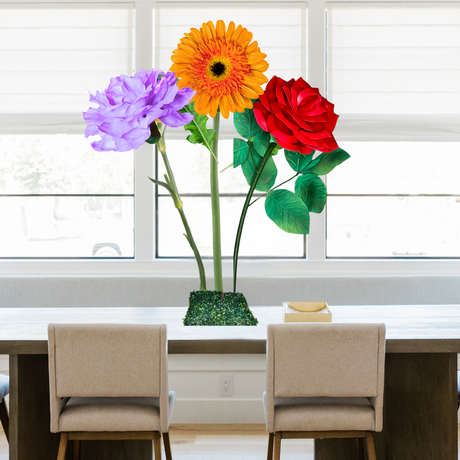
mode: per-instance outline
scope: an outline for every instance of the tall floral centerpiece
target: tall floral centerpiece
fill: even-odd
[[[200,29],[192,28],[180,41],[172,56],[173,64],[170,69],[179,78],[178,86],[182,88],[191,87],[196,93],[192,100],[193,110],[202,117],[210,116],[213,120],[211,136],[212,140],[211,145],[203,142],[210,152],[210,180],[213,240],[214,292],[195,292],[191,294],[189,310],[185,319],[185,324],[231,324],[235,323],[253,325],[258,324],[248,307],[247,302],[243,295],[235,292],[224,294],[222,272],[221,234],[218,169],[218,147],[220,115],[227,119],[234,112],[244,113],[246,109],[253,109],[253,99],[257,99],[263,92],[261,85],[268,81],[264,73],[268,68],[268,64],[265,60],[266,54],[262,53],[256,41],[252,41],[253,34],[243,27],[232,22],[226,27],[224,21],[218,20],[215,26],[213,22],[203,23]]]
[[[257,325],[244,296],[236,291],[238,254],[246,215],[250,206],[260,199],[252,200],[255,189],[264,192],[266,214],[285,232],[309,234],[309,212],[322,212],[328,195],[320,176],[328,173],[350,156],[337,145],[332,133],[338,117],[334,112],[334,107],[303,79],[285,81],[277,77],[272,78],[264,91],[260,86],[269,81],[264,74],[269,66],[252,34],[246,28],[219,20],[215,25],[210,21],[184,35],[173,54],[170,72],[142,70],[132,77],[123,75],[111,79],[108,89],[90,96],[90,100],[100,106],[89,109],[83,116],[87,122],[86,136],[98,135],[101,139],[91,144],[98,151],[129,151],[145,143],[156,144],[167,170],[163,180],[149,178],[152,182],[168,190],[180,215],[187,239],[196,258],[200,279],[200,289],[191,293],[184,325]],[[210,181],[213,243],[214,291],[208,291],[203,262],[186,218],[183,204],[166,152],[165,132],[167,126],[176,127],[182,126],[191,133],[187,138],[192,144],[203,144],[210,152]],[[238,137],[234,139],[233,168],[241,167],[249,188],[238,225],[233,256],[233,292],[223,293],[218,163],[218,148],[220,117],[228,118],[231,112]],[[281,149],[295,175],[276,186],[277,169],[273,158]],[[295,178],[294,191],[279,188]],[[207,127],[208,116],[213,119],[212,128]]]

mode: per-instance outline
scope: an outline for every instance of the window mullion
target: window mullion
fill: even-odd
[[[152,145],[144,144],[135,153],[135,212],[135,258],[139,261],[149,261],[153,259],[154,255],[154,185],[148,180],[147,176],[153,177],[154,164],[153,151]],[[152,3],[135,2],[135,70],[138,71],[142,68],[147,69],[152,69],[153,44]]]
[[[325,1],[316,1],[308,3],[308,81],[311,86],[319,88],[320,93],[325,95],[325,71],[326,67],[325,60]],[[321,261],[325,260],[326,237],[326,227],[325,210],[320,214],[310,214],[310,233],[307,239],[307,256],[309,261]]]

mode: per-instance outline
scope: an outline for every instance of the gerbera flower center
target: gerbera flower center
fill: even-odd
[[[220,80],[224,79],[228,75],[230,68],[230,64],[227,59],[220,57],[213,59],[209,62],[207,72],[210,77],[215,79]]]

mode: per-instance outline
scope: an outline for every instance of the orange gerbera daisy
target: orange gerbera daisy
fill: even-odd
[[[181,39],[172,57],[173,64],[170,69],[179,78],[178,87],[189,87],[197,92],[193,99],[197,113],[215,117],[219,108],[224,118],[229,118],[229,112],[243,112],[245,108],[252,108],[252,99],[257,99],[263,92],[260,86],[268,81],[263,73],[267,70],[268,64],[265,60],[266,54],[262,53],[256,41],[251,42],[253,34],[240,25],[235,28],[234,22],[230,22],[226,31],[224,20],[218,20],[215,27],[212,21],[203,24],[200,30],[194,28]]]

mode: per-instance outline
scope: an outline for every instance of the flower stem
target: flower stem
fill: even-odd
[[[211,145],[210,170],[211,199],[212,217],[213,243],[214,284],[215,291],[223,292],[222,266],[221,243],[220,207],[218,176],[218,144],[220,120],[220,111],[218,111],[213,121],[213,127],[216,136]]]
[[[169,188],[168,188],[181,218],[186,233],[184,235],[189,243],[194,254],[198,268],[200,280],[200,290],[206,290],[206,277],[203,262],[197,246],[195,242],[189,225],[184,212],[183,205],[168,158],[166,152],[166,148],[164,136],[164,129],[162,135],[157,145],[162,157],[167,173],[165,177],[168,183]],[[152,181],[156,183],[159,181]]]
[[[257,169],[253,179],[245,201],[238,226],[233,255],[233,291],[236,292],[237,274],[238,257],[241,237],[245,219],[254,191],[256,187],[261,174],[268,160],[272,156],[272,152],[277,144],[275,143],[270,143],[266,151],[264,156]]]

